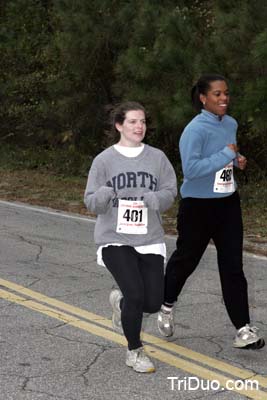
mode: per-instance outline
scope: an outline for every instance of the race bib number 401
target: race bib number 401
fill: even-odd
[[[144,205],[144,201],[140,201],[120,200],[119,198],[118,205],[118,211],[117,226],[116,231],[117,233],[132,234],[147,234],[147,224],[148,216],[147,209]]]
[[[234,192],[235,190],[234,180],[233,173],[233,162],[231,162],[222,169],[216,172],[214,183],[213,191],[219,193],[227,193]]]

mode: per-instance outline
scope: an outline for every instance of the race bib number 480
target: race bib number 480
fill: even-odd
[[[118,205],[118,215],[116,233],[133,234],[147,234],[147,209],[144,205],[144,201],[140,201],[120,200],[119,198]]]
[[[235,190],[234,180],[233,173],[233,162],[231,162],[222,169],[216,172],[214,183],[213,191],[219,193],[225,193],[234,192]]]

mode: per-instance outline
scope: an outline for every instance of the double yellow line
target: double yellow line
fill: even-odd
[[[143,332],[142,337],[143,341],[147,343],[145,347],[150,356],[161,361],[202,379],[211,381],[215,380],[220,383],[222,390],[227,387],[228,380],[239,381],[245,381],[250,380],[257,381],[262,388],[267,388],[267,378],[260,375],[256,375],[253,371],[246,369],[241,369],[219,360],[210,357],[156,337]],[[113,331],[111,321],[103,317],[90,312],[49,297],[6,280],[0,279],[0,285],[8,290],[0,289],[0,298],[19,304],[30,309],[64,322],[71,326],[84,330],[94,335],[99,336],[124,346],[127,346],[125,338],[121,335]],[[267,391],[253,388],[249,389],[239,389],[233,389],[233,391],[252,399],[261,400],[267,399]]]

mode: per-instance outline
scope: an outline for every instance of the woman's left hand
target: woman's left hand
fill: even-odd
[[[240,154],[237,158],[238,167],[242,170],[244,170],[246,167],[247,161],[246,157],[245,157],[241,155]]]

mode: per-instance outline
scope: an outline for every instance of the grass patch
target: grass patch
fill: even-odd
[[[86,183],[86,177],[66,177],[45,172],[26,170],[19,170],[17,171],[4,169],[0,168],[0,198],[5,200],[25,202],[31,204],[49,207],[61,210],[69,211],[77,213],[85,214],[86,210],[83,201],[83,195]]]
[[[49,207],[57,209],[76,213],[92,215],[88,213],[83,203],[83,196],[86,184],[87,177],[57,175],[47,171],[29,170],[24,169],[16,170],[11,170],[0,168],[0,198],[5,200],[26,202],[31,204]],[[255,184],[247,184],[239,189],[241,196],[244,224],[244,232],[247,237],[263,238],[267,239],[267,183],[265,181]],[[178,207],[178,199],[169,211],[163,215],[163,222],[166,232],[170,234],[176,234],[176,218]]]
[[[266,180],[262,180],[262,181],[255,183],[242,186],[239,190],[240,192],[242,208],[244,224],[244,228],[245,236],[254,236],[260,238],[267,238],[267,184]]]
[[[0,146],[0,168],[7,171],[32,170],[37,170],[41,172],[48,172],[51,174],[77,176],[87,176],[87,173],[92,161],[93,157],[87,154],[79,152],[72,146],[59,148],[47,147],[43,146],[32,148],[25,147],[24,148],[7,145]]]
[[[0,198],[4,200],[19,201],[28,203],[81,214],[94,215],[88,213],[83,203],[83,198],[88,172],[92,159],[87,156],[77,154],[72,148],[61,151],[53,149],[19,149],[9,148],[5,146],[0,149]],[[259,240],[267,240],[267,178],[262,174],[248,171],[248,183],[244,177],[244,174],[238,171],[237,178],[241,197],[244,225],[244,232],[246,237],[255,238]],[[170,210],[163,215],[163,224],[166,232],[170,234],[176,234],[176,218],[179,200],[177,200]]]

